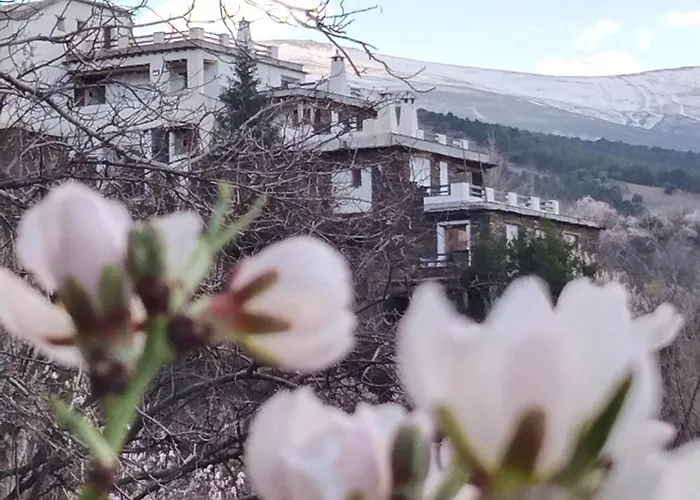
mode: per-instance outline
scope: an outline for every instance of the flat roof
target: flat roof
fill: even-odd
[[[393,132],[379,134],[359,133],[350,133],[324,141],[317,148],[322,151],[330,151],[348,149],[372,149],[377,148],[400,147],[434,154],[449,159],[463,161],[475,164],[483,168],[492,168],[498,166],[491,160],[490,155],[449,144],[445,144]]]
[[[276,88],[267,92],[273,97],[301,97],[319,99],[326,99],[352,106],[364,108],[373,108],[376,104],[369,100],[358,97],[330,92],[321,88],[307,88],[294,86],[285,88]]]
[[[100,49],[93,54],[87,55],[66,54],[66,63],[78,63],[82,62],[86,59],[93,60],[103,60],[115,58],[121,58],[133,56],[182,50],[202,49],[221,54],[231,54],[235,49],[235,47],[228,47],[205,40],[199,39],[184,39],[159,43],[149,43],[138,45],[130,45],[124,48],[116,47],[108,49]],[[261,56],[258,60],[272,66],[276,66],[303,74],[308,74],[303,69],[303,65],[266,56]]]
[[[58,3],[68,3],[75,2],[84,4],[97,6],[106,9],[131,15],[131,10],[106,2],[94,0],[37,0],[26,2],[16,2],[0,5],[0,18],[4,17],[8,19],[15,19],[19,20],[28,18],[30,16],[35,14],[47,6]]]
[[[460,210],[469,211],[494,211],[512,213],[528,217],[543,218],[567,224],[585,227],[592,229],[600,230],[605,229],[603,225],[587,220],[561,214],[555,214],[550,212],[534,210],[526,207],[522,207],[498,203],[481,201],[476,202],[463,200],[461,201],[447,201],[443,203],[431,203],[424,206],[424,212],[429,213],[436,213]]]

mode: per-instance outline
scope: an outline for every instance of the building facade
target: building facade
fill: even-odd
[[[556,226],[587,255],[594,254],[600,226],[561,214],[559,201],[499,191],[484,183],[486,172],[499,166],[491,154],[462,139],[427,133],[419,127],[414,96],[357,91],[349,86],[343,56],[332,57],[328,78],[307,83],[303,66],[279,59],[276,48],[253,43],[249,23],[242,22],[236,35],[206,33],[202,28],[192,28],[185,32],[158,32],[139,36],[127,11],[107,4],[85,0],[46,0],[0,7],[0,38],[26,37],[27,43],[5,46],[1,69],[47,94],[4,101],[0,116],[1,130],[23,129],[39,136],[57,136],[75,152],[89,151],[92,156],[111,154],[102,151],[100,141],[107,136],[121,150],[168,168],[186,168],[192,159],[207,151],[215,131],[215,113],[220,105],[219,96],[233,76],[234,57],[243,49],[255,57],[261,85],[279,109],[280,123],[287,147],[312,150],[328,160],[328,184],[317,188],[330,192],[334,201],[332,209],[340,221],[362,215],[375,226],[366,225],[366,232],[380,234],[382,225],[392,230],[391,251],[403,259],[403,265],[392,270],[391,280],[410,286],[423,279],[449,277],[451,265],[469,263],[470,248],[487,227],[510,237],[540,231],[545,220]],[[21,135],[5,133],[21,144]],[[50,40],[37,36],[48,33]],[[18,168],[26,170],[25,161]]]
[[[185,32],[156,32],[140,36],[128,11],[110,4],[85,0],[42,0],[33,2],[3,5],[0,9],[0,40],[14,40],[1,46],[0,70],[17,79],[20,88],[27,87],[27,92],[7,92],[13,95],[1,103],[0,129],[16,128],[39,135],[58,137],[71,149],[92,151],[99,156],[100,137],[111,136],[116,146],[128,152],[164,164],[185,165],[188,159],[204,150],[211,140],[221,92],[233,76],[233,61],[237,52],[242,49],[254,52],[260,81],[263,89],[304,82],[306,74],[301,65],[279,59],[276,48],[252,42],[249,23],[241,21],[237,35],[207,33],[201,28],[192,28]]]
[[[441,134],[427,134],[419,127],[415,102],[411,95],[362,95],[349,87],[342,58],[338,55],[332,59],[329,78],[315,83],[312,91],[301,86],[273,92],[276,97],[286,103],[287,117],[285,134],[292,145],[301,144],[322,151],[330,158],[339,159],[332,177],[332,187],[338,200],[336,211],[348,216],[380,210],[391,200],[395,202],[403,196],[406,213],[411,213],[411,223],[406,225],[406,231],[419,236],[420,242],[410,253],[411,265],[406,266],[400,278],[410,283],[430,278],[446,279],[454,275],[454,268],[469,264],[471,247],[487,229],[504,235],[509,241],[521,235],[537,236],[547,224],[556,227],[569,242],[577,247],[584,258],[592,257],[597,248],[600,225],[562,214],[559,201],[501,191],[485,184],[486,173],[499,166],[490,153],[459,138],[450,139]],[[390,190],[379,180],[388,176],[394,179]]]

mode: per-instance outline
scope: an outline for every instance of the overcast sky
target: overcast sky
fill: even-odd
[[[344,0],[345,10],[360,9],[376,5],[377,9],[355,15],[348,34],[373,44],[381,52],[391,55],[459,65],[561,75],[606,75],[700,64],[700,0],[532,0],[384,0],[372,2],[368,0]],[[228,12],[238,18],[242,14],[253,20],[253,37],[258,40],[277,38],[319,38],[308,31],[281,26],[269,21],[242,0],[224,0]],[[218,0],[197,0],[194,21],[211,20],[219,12]],[[152,4],[160,16],[183,9],[186,0],[155,0],[160,4]],[[314,4],[314,0],[282,0],[291,5],[306,7]],[[333,0],[332,12],[339,13],[339,0]],[[223,26],[211,24],[207,29],[220,32]],[[278,8],[277,13],[286,18],[286,13]],[[267,5],[275,0],[261,0]]]

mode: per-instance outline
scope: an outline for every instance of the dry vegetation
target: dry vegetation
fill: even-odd
[[[151,119],[149,113],[164,115],[163,109],[178,105],[170,97],[152,90],[140,104],[141,112],[121,129],[100,128],[89,115],[75,112],[63,99],[72,89],[70,81],[48,88],[35,78],[35,72],[0,71],[0,90],[5,100],[20,99],[27,114],[17,114],[7,130],[0,132],[3,168],[0,174],[0,264],[16,268],[12,242],[20,215],[57,183],[72,178],[91,184],[108,196],[125,200],[137,219],[176,209],[196,209],[205,219],[212,213],[218,181],[227,181],[239,187],[238,210],[241,215],[260,194],[269,197],[264,213],[246,235],[229,248],[221,258],[208,285],[215,289],[223,285],[228,269],[237,259],[290,234],[312,234],[336,244],[353,263],[358,294],[356,308],[362,319],[357,350],[345,363],[313,377],[289,376],[261,366],[233,347],[223,346],[199,351],[163,370],[151,388],[127,446],[118,484],[118,498],[149,498],[232,499],[249,495],[240,473],[247,418],[278,388],[310,384],[329,401],[350,409],[360,399],[374,401],[402,400],[396,381],[392,359],[392,333],[395,322],[393,285],[412,281],[416,249],[424,235],[420,227],[412,223],[413,208],[423,206],[413,187],[388,167],[377,178],[386,195],[370,213],[349,217],[336,214],[333,207],[340,201],[328,188],[330,176],[341,166],[371,160],[324,156],[305,150],[260,143],[247,127],[221,143],[216,155],[195,152],[184,167],[176,169],[124,147],[124,139]],[[48,408],[49,395],[58,394],[95,416],[100,414],[99,405],[89,398],[85,374],[64,370],[36,357],[28,347],[0,336],[0,500],[70,498],[84,477],[85,451],[54,423]],[[670,397],[664,415],[682,425],[682,440],[700,432],[700,417],[696,396],[700,382],[696,313],[700,283],[698,244],[700,219],[689,215],[639,220],[622,218],[591,203],[581,203],[578,211],[598,209],[591,217],[607,218],[612,227],[603,237],[601,251],[606,268],[624,274],[635,288],[640,311],[667,299],[679,304],[690,317],[685,336],[663,355]],[[85,140],[79,144],[43,133],[20,133],[18,128],[43,109],[60,115],[80,129]],[[294,10],[301,21],[341,41],[349,16],[330,17]],[[20,33],[0,41],[10,54],[6,60],[19,58],[23,40]],[[58,42],[74,52],[80,33],[71,33]],[[371,159],[375,163],[392,164],[392,157]]]

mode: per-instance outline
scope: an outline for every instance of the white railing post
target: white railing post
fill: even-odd
[[[425,138],[425,134],[424,130],[420,129],[417,132],[417,138],[419,139],[423,139]]]
[[[437,142],[444,145],[446,144],[446,135],[444,134],[436,134],[435,137]]]
[[[549,202],[551,206],[552,213],[557,215],[560,213],[560,209],[559,202],[558,200],[549,200]]]
[[[117,47],[120,49],[124,49],[129,47],[130,41],[130,37],[127,35],[123,36],[121,36],[118,40]]]
[[[223,33],[218,35],[218,40],[220,45],[227,47],[230,45],[230,34],[226,33]]]
[[[204,28],[196,27],[194,27],[189,29],[189,38],[192,39],[196,39],[200,40],[204,39]]]
[[[532,210],[541,211],[541,202],[540,198],[535,196],[531,196],[530,199],[530,207]]]
[[[485,189],[484,187],[485,197],[485,201],[490,202],[495,202],[495,193],[494,188],[486,187]]]
[[[155,44],[160,44],[165,43],[165,32],[154,32],[152,38],[152,42]]]
[[[518,206],[518,197],[517,193],[512,192],[508,192],[507,195],[506,200],[508,205]]]

